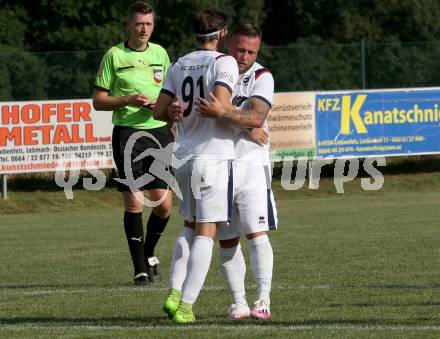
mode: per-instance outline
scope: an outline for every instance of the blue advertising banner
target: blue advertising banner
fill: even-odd
[[[429,89],[423,89],[365,91],[316,93],[316,108],[317,156],[338,158],[355,156],[357,157],[391,155],[428,154],[440,153],[440,89],[433,88]]]

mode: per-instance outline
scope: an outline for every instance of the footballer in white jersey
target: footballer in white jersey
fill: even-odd
[[[167,77],[155,108],[155,117],[164,118],[170,117],[170,100],[178,101],[180,114],[175,121],[177,126],[177,148],[174,153],[175,157],[180,160],[190,160],[175,171],[175,176],[183,197],[180,202],[180,213],[187,222],[205,223],[214,223],[227,220],[229,207],[228,198],[228,179],[230,171],[230,162],[234,157],[234,130],[230,125],[223,121],[202,116],[197,112],[195,103],[197,98],[209,98],[211,93],[217,93],[221,95],[224,102],[229,102],[239,74],[237,62],[233,57],[217,52],[217,43],[208,40],[205,44],[201,44],[201,48],[177,59],[169,69]],[[198,35],[205,38],[221,36],[226,36],[227,28],[221,30]],[[201,25],[210,25],[207,20]],[[178,116],[171,113],[171,117]]]
[[[235,130],[236,140],[235,158],[233,162],[234,199],[231,222],[229,226],[224,223],[219,226],[217,236],[220,241],[220,260],[222,272],[233,299],[233,304],[229,307],[228,316],[232,319],[240,319],[248,317],[259,319],[270,319],[270,296],[273,266],[273,251],[266,231],[276,226],[276,212],[271,189],[271,176],[269,168],[269,150],[268,145],[264,145],[268,138],[268,129],[266,124],[262,122],[263,128],[254,129],[250,132],[243,128]],[[244,120],[256,113],[265,121],[271,107],[274,87],[272,75],[260,65],[256,61],[261,41],[261,34],[253,24],[239,24],[235,29],[231,38],[228,43],[229,52],[237,61],[240,72],[240,78],[233,96],[233,104],[238,107]],[[245,279],[246,267],[239,240],[241,234],[246,236],[249,250],[249,256],[253,274],[257,285],[257,298],[251,310],[245,298]],[[212,116],[227,116],[233,109],[226,107],[220,107],[214,99],[212,103],[201,101],[201,108],[206,111]],[[265,131],[267,135],[253,133]],[[247,127],[243,123],[236,126]]]
[[[227,16],[220,11],[206,10],[195,14],[193,25],[194,31],[202,49],[191,53],[179,59],[171,68],[167,80],[154,109],[154,117],[178,123],[178,147],[176,157],[191,157],[190,161],[176,170],[176,178],[182,190],[189,194],[184,196],[180,206],[182,216],[185,220],[185,226],[176,240],[174,248],[169,283],[169,291],[163,305],[163,310],[177,323],[189,323],[195,321],[192,305],[196,300],[205,280],[210,265],[214,240],[220,222],[227,220],[227,211],[223,208],[227,205],[228,191],[215,186],[214,181],[221,182],[227,186],[230,160],[234,157],[233,127],[226,125],[226,121],[218,118],[214,119],[195,109],[195,99],[202,100],[206,104],[215,99],[220,106],[230,106],[231,94],[238,78],[238,66],[234,58],[222,55],[216,51],[220,50],[227,35]],[[192,196],[188,193],[195,177],[200,184],[199,197],[193,189]]]
[[[268,144],[260,145],[250,138],[248,130],[235,127],[235,158],[233,162],[233,169],[234,205],[232,211],[232,218],[229,226],[225,224],[221,225],[217,236],[219,240],[231,239],[243,235],[275,229],[277,225],[277,213],[271,187],[271,175]],[[238,108],[245,109],[250,98],[257,98],[263,101],[271,108],[273,98],[274,86],[273,77],[269,70],[265,68],[255,61],[248,70],[240,75],[239,80],[234,90],[232,104]],[[263,127],[269,136],[268,125],[265,120]]]
[[[215,51],[201,49],[190,53],[180,58],[170,67],[162,92],[172,97],[178,96],[183,105],[183,118],[177,125],[177,142],[179,146],[175,153],[178,159],[188,156],[194,159],[234,159],[234,138],[231,126],[220,120],[201,117],[195,110],[195,101],[196,97],[209,98],[209,93],[214,92],[214,86],[220,85],[225,87],[232,93],[238,78],[238,67],[234,58]]]
[[[262,66],[258,62],[254,62],[252,66],[244,73],[240,75],[238,82],[234,90],[232,104],[240,109],[245,108],[249,98],[257,98],[263,101],[270,107],[272,106],[273,95],[274,91],[274,82],[273,77],[270,71]],[[269,144],[258,145],[255,141],[251,140],[249,136],[248,130],[240,128],[235,128],[235,158],[245,160],[262,162],[266,165],[270,165],[269,158]],[[269,136],[269,128],[265,119],[263,127]]]
[[[161,92],[169,96],[179,98],[183,109],[182,118],[177,124],[177,142],[178,148],[174,151],[177,159],[189,159],[191,160],[176,170],[175,175],[183,196],[180,205],[180,211],[183,218],[188,221],[205,222],[217,222],[227,220],[231,203],[228,199],[228,185],[230,160],[234,158],[234,132],[233,127],[220,120],[201,117],[196,111],[194,102],[196,97],[204,97],[214,91],[215,86],[223,86],[232,94],[238,78],[238,67],[234,58],[215,51],[201,49],[190,53],[180,58],[171,66]]]

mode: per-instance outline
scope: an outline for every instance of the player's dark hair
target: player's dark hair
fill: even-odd
[[[233,32],[233,35],[241,35],[245,36],[249,38],[255,38],[257,37],[261,39],[262,38],[262,34],[260,30],[254,25],[249,23],[239,23],[235,28]]]
[[[210,35],[208,33],[213,33],[221,30],[227,27],[227,16],[223,12],[216,10],[204,10],[195,14],[193,22],[193,30],[199,42],[207,42],[218,38],[218,34]],[[209,35],[207,36],[197,36],[199,35]]]
[[[152,13],[153,14],[153,18],[155,18],[155,12],[153,7],[149,4],[145,2],[140,1],[132,3],[128,6],[127,10],[127,14],[128,20],[131,20],[135,13],[148,14]]]

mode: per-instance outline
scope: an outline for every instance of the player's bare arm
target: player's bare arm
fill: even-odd
[[[213,101],[208,101],[202,98],[197,98],[197,106],[199,107],[199,111],[202,116],[211,118],[220,119],[224,121],[240,127],[257,128],[262,126],[270,110],[269,105],[260,99],[254,97],[250,98],[246,106],[241,110],[236,109],[230,103],[222,104],[214,94],[210,94]]]
[[[210,94],[212,101],[208,101],[203,98],[199,97],[196,100],[196,110],[200,116],[207,117],[215,119],[221,119],[227,110],[234,110],[234,108],[230,102],[230,94],[228,91],[229,97],[225,93],[224,98],[222,101],[216,96],[210,92]]]
[[[265,120],[270,110],[270,106],[262,100],[255,97],[251,97],[248,101],[244,108],[240,110],[235,109],[232,111],[228,110],[222,120],[226,121],[232,124],[243,127],[250,127],[257,128],[263,126]]]
[[[134,106],[148,106],[152,105],[155,101],[148,98],[145,94],[141,93],[125,96],[110,96],[108,91],[97,87],[95,87],[93,93],[93,105],[96,110],[109,111],[116,110],[124,107],[129,105]]]
[[[213,100],[209,102],[203,98],[200,97],[196,98],[195,107],[196,105],[196,111],[200,116],[205,117],[216,119],[221,119],[221,118],[227,110],[233,110],[234,108],[231,104],[231,93],[225,86],[216,85],[214,88],[214,93],[210,93],[211,99]]]

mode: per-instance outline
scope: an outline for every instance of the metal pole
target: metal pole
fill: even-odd
[[[2,177],[2,195],[3,199],[7,199],[7,176],[5,173]]]
[[[312,160],[308,160],[307,162],[308,178],[309,187],[310,187],[310,183],[314,182],[313,181],[313,171]]]
[[[362,88],[365,89],[366,89],[366,52],[365,43],[365,39],[362,39],[361,42],[361,62],[362,80]]]

